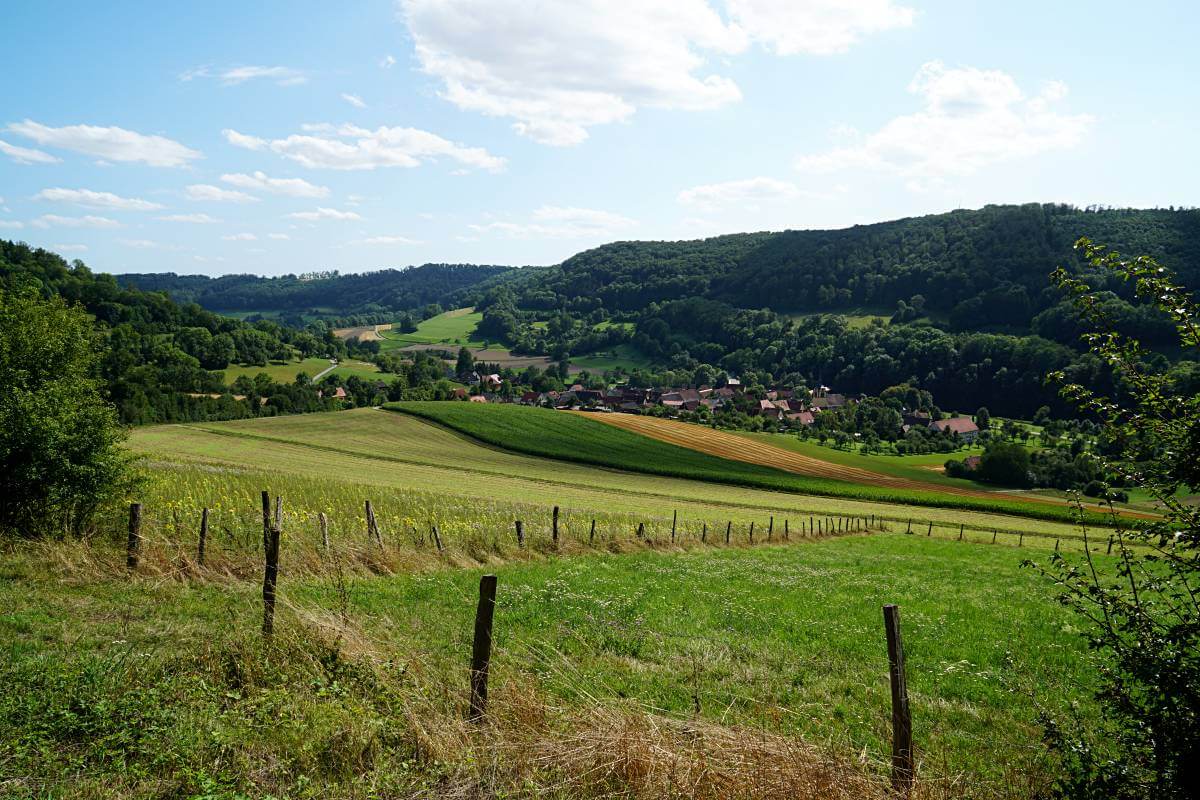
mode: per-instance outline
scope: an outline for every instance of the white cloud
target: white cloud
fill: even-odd
[[[361,97],[357,95],[349,93],[341,93],[341,98],[351,105],[357,108],[362,109],[367,107],[367,105]]]
[[[0,229],[20,229],[24,228],[24,223],[16,220],[0,220]]]
[[[58,227],[85,228],[118,228],[122,225],[115,220],[99,216],[87,215],[80,217],[67,217],[51,214],[47,214],[38,218],[31,223],[35,227],[41,228]]]
[[[387,54],[380,60],[379,64],[380,68],[389,69],[394,66],[397,62],[396,58],[391,54]]]
[[[153,240],[143,239],[117,239],[118,243],[131,248],[148,250],[151,249],[176,250],[182,249],[177,246],[164,244]]]
[[[18,164],[47,164],[60,162],[59,158],[39,150],[21,147],[12,144],[0,139],[0,152],[8,156]]]
[[[84,252],[88,250],[88,246],[83,244],[55,244],[51,246],[51,248],[60,252]]]
[[[613,213],[600,210],[572,207],[543,206],[533,212],[531,221],[524,222],[497,221],[481,224],[473,224],[468,226],[475,234],[496,233],[508,238],[521,239],[556,238],[572,239],[591,238],[610,235],[638,224],[635,220]]]
[[[299,178],[272,178],[260,171],[249,174],[227,174],[220,176],[223,182],[245,189],[304,198],[319,198],[327,196],[330,190],[326,187],[315,185]]]
[[[53,128],[27,119],[21,122],[9,124],[6,130],[35,141],[39,144],[77,152],[107,161],[124,162],[139,162],[158,167],[179,167],[199,158],[201,154],[171,139],[155,135],[146,135],[120,128],[78,125]]]
[[[798,158],[796,167],[807,172],[831,172],[851,168],[887,171],[908,178],[913,188],[921,188],[928,182],[952,176],[969,175],[990,164],[1075,146],[1083,139],[1095,120],[1088,114],[1061,114],[1050,108],[1065,97],[1066,87],[1058,82],[1049,83],[1037,95],[1027,99],[1011,76],[998,70],[981,70],[969,67],[948,69],[939,61],[924,63],[907,89],[921,98],[922,108],[914,113],[894,118],[876,132],[865,136],[849,130],[838,134],[848,142],[827,152]]]
[[[779,55],[809,54],[826,55],[843,52],[867,35],[912,25],[915,15],[914,9],[896,5],[890,0],[726,0],[730,16],[749,37],[763,43]]]
[[[256,241],[257,237],[255,234],[246,232],[236,234],[221,236],[222,240],[227,241]]]
[[[229,190],[216,186],[204,184],[188,185],[184,191],[189,200],[202,201],[241,203],[258,202],[258,198],[236,190]]]
[[[761,203],[795,199],[802,194],[796,185],[790,182],[766,177],[756,177],[748,179],[701,185],[680,191],[677,196],[677,201],[684,205],[708,209],[715,209],[735,206],[755,211]]]
[[[354,212],[340,210],[322,207],[318,207],[315,211],[297,212],[286,215],[289,218],[308,221],[329,220],[360,220],[361,216]]]
[[[290,236],[285,233],[269,233],[267,238],[274,240],[289,240]]]
[[[223,221],[203,213],[191,213],[187,214],[174,214],[161,216],[156,219],[161,221],[200,224],[212,224],[221,222]]]
[[[235,85],[257,79],[268,79],[281,86],[301,85],[307,81],[307,77],[302,71],[282,66],[269,66],[249,65],[217,69],[207,66],[197,68],[186,71],[179,76],[181,81],[190,81],[197,78],[212,78],[220,80],[224,85]]]
[[[350,241],[350,244],[373,245],[413,245],[422,244],[423,242],[402,236],[388,235],[383,235]]]
[[[286,138],[269,141],[230,130],[224,132],[227,140],[232,144],[256,150],[266,147],[281,156],[297,162],[306,167],[345,170],[370,170],[383,167],[416,167],[426,160],[446,157],[465,165],[495,171],[503,170],[506,160],[490,154],[483,148],[468,147],[452,142],[432,133],[415,128],[385,127],[370,130],[351,125],[304,125],[305,134],[294,134]]]
[[[512,119],[515,131],[546,144],[565,146],[584,142],[591,126],[627,121],[639,107],[691,110],[713,109],[742,99],[734,79],[714,72],[706,58],[720,59],[743,52],[756,40],[778,54],[805,53],[823,54],[842,51],[867,34],[910,23],[913,13],[886,0],[729,0],[727,20],[705,0],[579,0],[569,3],[514,3],[503,0],[398,0],[422,70],[440,82],[442,96],[459,108]]]
[[[133,211],[149,211],[163,209],[162,205],[138,198],[125,198],[109,192],[99,192],[87,189],[47,188],[35,195],[35,199],[70,203],[86,207]]]
[[[261,138],[243,134],[231,129],[223,129],[222,134],[230,145],[242,148],[256,151],[264,149],[267,145],[267,141]]]

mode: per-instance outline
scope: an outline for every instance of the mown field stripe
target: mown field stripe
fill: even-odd
[[[593,416],[569,414],[525,406],[439,402],[406,402],[386,404],[385,409],[420,416],[511,451],[576,463],[601,465],[631,471],[732,485],[831,497],[842,497],[906,505],[961,509],[1065,522],[1077,522],[1078,511],[1063,504],[1029,502],[1026,497],[1010,501],[985,492],[982,497],[946,494],[937,483],[923,490],[879,486],[823,477],[804,476],[774,468],[720,457],[597,422]],[[1110,518],[1090,510],[1083,512],[1089,525],[1104,527],[1112,525]]]

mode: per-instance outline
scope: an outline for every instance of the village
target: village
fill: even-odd
[[[812,390],[774,387],[749,395],[738,378],[727,375],[718,386],[682,387],[638,387],[620,384],[605,388],[588,388],[578,382],[561,391],[527,391],[519,394],[503,392],[504,380],[499,373],[481,374],[473,372],[468,377],[471,387],[455,389],[455,398],[478,403],[512,403],[563,410],[641,414],[681,418],[689,421],[716,416],[724,412],[738,412],[761,419],[762,423],[776,429],[802,429],[816,426],[822,415],[852,407],[867,400],[867,396],[838,393],[823,385]],[[973,444],[980,435],[980,427],[971,417],[954,415],[942,416],[935,410],[903,408],[895,435],[903,437],[916,430],[935,435],[946,435],[963,444]]]

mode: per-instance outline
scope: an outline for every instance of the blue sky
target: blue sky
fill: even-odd
[[[748,230],[836,227],[991,203],[1045,201],[1126,206],[1195,206],[1200,164],[1196,154],[1199,9],[1185,2],[932,2],[925,0],[563,0],[547,4],[512,0],[369,0],[358,2],[71,3],[46,1],[6,5],[6,45],[0,54],[0,237],[26,240],[103,270],[279,274],[324,269],[358,271],[431,262],[550,264],[596,244],[619,239],[681,239]]]

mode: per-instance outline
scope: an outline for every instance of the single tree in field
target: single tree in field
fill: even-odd
[[[975,412],[974,420],[980,429],[988,429],[990,426],[990,413],[986,407],[981,407]]]
[[[1117,455],[1105,457],[1105,471],[1154,496],[1163,516],[1135,529],[1116,527],[1114,562],[1093,557],[1090,547],[1082,560],[1056,554],[1046,572],[1062,589],[1061,600],[1086,618],[1088,640],[1097,657],[1103,718],[1098,726],[1048,721],[1048,740],[1067,767],[1057,787],[1060,796],[1086,798],[1157,798],[1171,800],[1200,796],[1200,515],[1200,506],[1186,504],[1180,494],[1200,492],[1200,395],[1182,390],[1171,374],[1152,369],[1154,362],[1137,342],[1122,335],[1105,315],[1098,293],[1060,268],[1054,275],[1093,330],[1084,339],[1120,378],[1121,394],[1104,398],[1077,384],[1066,385],[1063,394],[1101,421],[1117,443]],[[1107,272],[1132,284],[1137,298],[1165,312],[1175,324],[1184,353],[1200,357],[1200,311],[1191,292],[1176,284],[1168,271],[1146,256],[1128,260],[1082,239],[1076,245],[1095,272]]]
[[[461,378],[469,375],[474,370],[475,364],[474,356],[469,349],[462,346],[458,352],[456,366],[456,375]]]
[[[0,529],[9,534],[30,535],[52,532],[83,532],[97,510],[128,487],[130,459],[120,445],[124,434],[117,421],[116,410],[103,398],[97,377],[98,347],[91,321],[81,309],[70,307],[59,297],[44,300],[31,291],[0,291],[0,430]]]

